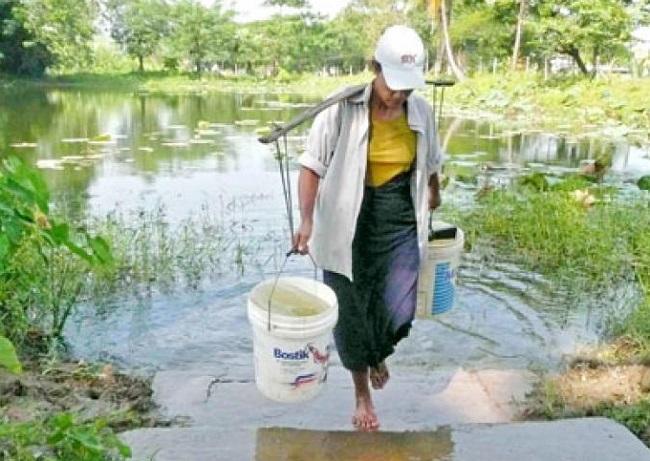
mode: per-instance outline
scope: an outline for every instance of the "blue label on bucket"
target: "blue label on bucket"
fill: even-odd
[[[454,303],[455,294],[454,273],[449,262],[442,263],[438,263],[435,268],[435,281],[433,287],[433,293],[431,311],[432,314],[439,314],[451,309]]]
[[[291,360],[289,361],[295,360],[300,361],[309,359],[309,352],[307,348],[300,350],[288,352],[284,351],[279,348],[274,348],[273,351],[274,358],[278,359],[287,360]]]

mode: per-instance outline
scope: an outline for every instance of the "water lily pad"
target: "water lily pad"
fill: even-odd
[[[454,160],[458,159],[459,160],[463,160],[472,159],[485,156],[486,154],[485,152],[477,151],[477,152],[466,154],[459,154],[451,156],[450,155],[450,160]]]
[[[39,159],[41,160],[37,160],[36,166],[40,169],[44,169],[63,170],[63,168],[59,159]]]
[[[89,139],[87,138],[65,138],[61,139],[62,144],[63,143],[85,143],[89,141]]]
[[[97,142],[102,142],[111,141],[111,139],[112,139],[110,134],[101,134],[90,139],[90,141]]]
[[[195,131],[200,136],[216,136],[221,134],[221,132],[213,129],[200,129]]]
[[[140,146],[142,147],[138,147],[139,152],[140,151],[147,152],[153,152],[154,150],[153,148],[146,146]]]
[[[117,142],[113,140],[107,140],[103,141],[99,140],[95,141],[96,140],[91,140],[87,142],[89,145],[106,146],[112,146],[117,145]]]
[[[166,147],[179,148],[186,148],[190,146],[189,142],[162,142],[161,145]]]
[[[192,144],[201,145],[210,144],[214,144],[214,141],[209,139],[202,139],[198,138],[200,139],[193,139],[189,141],[191,145]]]
[[[240,120],[234,121],[234,124],[240,126],[256,126],[259,122],[259,120],[247,119],[243,119],[245,120]]]
[[[14,143],[10,144],[11,147],[16,148],[32,148],[37,147],[37,143],[23,142],[19,142],[21,143]]]

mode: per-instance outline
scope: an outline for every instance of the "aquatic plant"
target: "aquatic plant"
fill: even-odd
[[[545,80],[542,76],[532,73],[512,72],[505,74],[479,74],[451,88],[446,99],[450,107],[469,111],[486,110],[501,114],[523,126],[545,127],[552,129],[564,124],[569,132],[577,134],[588,133],[598,126],[606,126],[610,136],[623,137],[647,142],[647,131],[650,127],[650,107],[643,96],[650,91],[650,82],[642,79],[634,79],[612,76],[592,80],[579,78],[558,76]]]
[[[0,334],[11,340],[20,347],[29,329],[35,328],[44,330],[46,337],[55,340],[59,338],[75,301],[76,288],[68,289],[67,270],[54,272],[57,259],[64,258],[67,264],[83,268],[85,274],[110,266],[112,259],[110,248],[103,238],[91,234],[81,227],[74,227],[64,220],[53,219],[49,214],[49,193],[40,173],[16,158],[11,157],[0,161]]]
[[[96,304],[101,304],[105,300],[128,296],[143,297],[150,296],[157,292],[171,292],[183,288],[195,290],[201,288],[203,284],[221,276],[235,274],[243,275],[248,270],[259,269],[271,259],[278,244],[285,241],[280,236],[273,233],[257,236],[251,224],[242,220],[240,208],[233,203],[220,210],[204,206],[197,212],[178,222],[171,222],[164,207],[160,206],[152,210],[142,210],[131,212],[114,211],[102,218],[95,218],[88,222],[88,226],[105,236],[112,246],[115,261],[110,270],[92,275],[84,297]]]
[[[622,200],[615,188],[591,183],[583,178],[572,176],[553,185],[549,185],[539,179],[521,180],[514,188],[489,190],[481,195],[473,209],[447,212],[448,216],[465,230],[469,247],[482,246],[493,248],[498,256],[548,276],[562,286],[575,292],[587,291],[592,294],[604,293],[621,283],[636,283],[646,299],[617,331],[621,334],[631,334],[650,351],[650,253],[650,202],[644,197]]]

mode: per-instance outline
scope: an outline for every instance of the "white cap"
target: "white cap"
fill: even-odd
[[[419,36],[412,28],[401,25],[388,27],[379,39],[375,52],[375,60],[381,64],[383,76],[389,88],[393,90],[404,90],[425,87],[425,82],[423,72],[425,51],[423,43]]]

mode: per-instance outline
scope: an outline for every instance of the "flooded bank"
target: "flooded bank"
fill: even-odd
[[[156,369],[190,368],[204,365],[228,370],[249,367],[252,347],[245,311],[245,296],[256,283],[275,274],[289,243],[280,180],[272,150],[255,140],[272,122],[286,120],[304,108],[309,101],[295,96],[223,94],[196,96],[156,96],[114,92],[37,89],[9,96],[0,111],[0,142],[3,152],[17,155],[40,167],[52,189],[55,208],[84,222],[121,212],[128,219],[156,209],[164,210],[160,218],[170,230],[189,217],[208,213],[222,223],[222,232],[236,240],[223,255],[223,267],[197,287],[179,286],[169,292],[154,289],[144,297],[124,296],[98,309],[91,300],[81,305],[65,333],[76,356],[112,361],[128,367]],[[487,264],[479,251],[467,255],[460,272],[459,306],[434,321],[418,321],[394,358],[396,366],[426,370],[440,366],[462,364],[472,367],[553,367],[582,344],[594,343],[605,329],[611,312],[622,312],[636,301],[634,291],[622,286],[620,297],[592,299],[559,293],[542,277],[505,264]],[[607,181],[624,189],[635,177],[650,170],[649,153],[622,140],[529,131],[515,132],[488,119],[444,118],[441,139],[448,153],[447,172],[451,182],[442,199],[457,206],[471,206],[474,194],[487,184],[504,184],[526,172],[541,171],[556,175],[578,171],[583,163],[606,157],[612,168]],[[312,267],[308,260],[292,257],[286,273],[310,276]],[[307,128],[302,126],[289,139],[291,153],[299,154]]]

